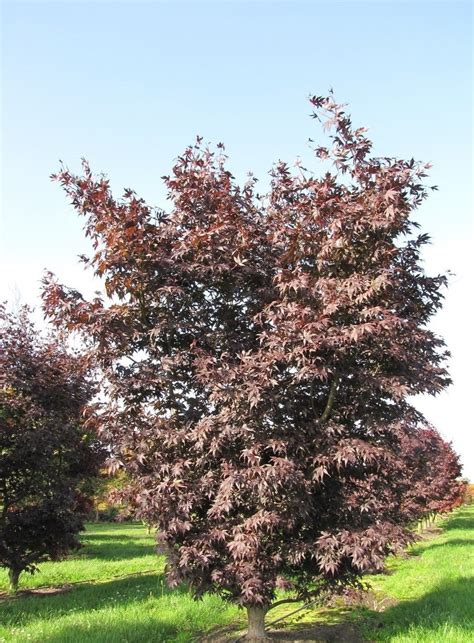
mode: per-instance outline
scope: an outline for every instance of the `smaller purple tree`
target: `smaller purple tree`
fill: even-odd
[[[459,461],[459,457],[453,449],[451,444],[445,441],[434,427],[426,425],[414,429],[405,427],[400,436],[400,450],[405,478],[405,490],[402,495],[402,502],[401,509],[407,519],[413,521],[426,519],[435,514],[449,512],[462,503],[465,491],[465,484],[460,478],[462,469]]]
[[[77,536],[83,526],[84,495],[79,488],[85,478],[94,475],[104,455],[98,440],[84,429],[82,413],[86,403],[90,401],[92,391],[84,361],[63,348],[56,337],[42,337],[29,320],[29,311],[24,307],[18,315],[8,314],[4,306],[0,306],[0,565],[9,569],[10,588],[12,592],[17,592],[20,573],[36,571],[38,563],[47,560],[56,560],[80,546]]]

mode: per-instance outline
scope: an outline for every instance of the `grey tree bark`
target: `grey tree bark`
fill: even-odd
[[[248,630],[246,638],[247,641],[261,641],[268,640],[265,634],[265,619],[266,609],[263,607],[252,606],[247,608],[248,626]]]

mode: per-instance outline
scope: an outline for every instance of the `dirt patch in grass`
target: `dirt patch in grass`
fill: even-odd
[[[317,624],[303,627],[300,625],[289,626],[283,630],[271,630],[267,632],[267,636],[268,640],[296,643],[300,641],[305,641],[305,643],[362,643],[364,640],[358,631],[355,625],[348,623],[339,623],[337,624]],[[239,641],[239,643],[245,643],[244,634],[220,630],[220,631],[201,639],[199,643],[227,643]]]
[[[441,527],[431,526],[423,530],[421,533],[417,534],[420,540],[429,540],[439,535],[444,531]]]
[[[314,623],[282,623],[278,629],[271,629],[266,632],[267,640],[291,643],[297,643],[301,641],[317,643],[361,643],[365,640],[358,631],[357,626],[353,623],[344,622],[340,623],[325,623],[318,622]],[[229,626],[230,627],[221,628],[206,636],[199,639],[199,643],[245,643],[245,630],[237,631],[235,627]]]
[[[340,623],[336,624],[319,624],[308,627],[295,629],[286,629],[282,631],[272,631],[268,632],[268,636],[273,640],[286,641],[295,643],[299,641],[311,641],[319,643],[358,643],[364,640],[359,633],[355,625],[348,623]]]
[[[15,594],[13,595],[6,592],[0,591],[0,602],[19,599],[19,598],[52,596],[67,593],[73,588],[73,584],[65,584],[65,585],[53,587],[41,587],[37,588],[20,590]]]
[[[382,596],[370,590],[349,590],[345,595],[343,600],[345,605],[351,607],[364,607],[376,612],[382,612],[389,608],[399,604],[398,600],[390,596]]]

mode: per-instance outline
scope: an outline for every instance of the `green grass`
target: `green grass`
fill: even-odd
[[[114,643],[123,642],[186,642],[198,640],[200,634],[231,623],[243,625],[244,614],[213,596],[195,603],[185,588],[170,591],[163,580],[164,561],[154,553],[154,541],[142,525],[90,525],[83,538],[85,547],[69,559],[58,563],[44,563],[36,576],[23,575],[20,581],[21,588],[35,588],[81,582],[64,593],[43,596],[35,595],[0,602],[0,642]],[[294,626],[315,623],[336,624],[347,620],[357,623],[367,640],[418,643],[471,643],[474,639],[474,506],[457,510],[442,524],[443,532],[435,538],[421,542],[412,547],[407,557],[389,560],[390,575],[371,576],[369,580],[380,604],[388,597],[393,604],[382,612],[359,608],[349,611],[345,608],[304,611],[291,620]],[[0,589],[7,589],[6,572],[0,573]],[[269,615],[269,621],[294,607],[290,606]],[[117,577],[139,573],[143,575]]]
[[[420,542],[411,547],[407,558],[394,558],[388,562],[390,574],[371,577],[370,584],[381,602],[386,596],[398,602],[381,613],[366,612],[362,631],[369,640],[403,643],[472,643],[474,639],[474,506],[461,508],[440,524],[444,531],[434,538]]]
[[[157,571],[163,571],[164,562],[158,559],[154,551],[153,536],[148,536],[145,528],[140,524],[99,524],[88,525],[87,530],[81,538],[84,547],[64,561],[43,563],[40,566],[40,572],[34,575],[22,574],[20,578],[20,585],[21,589],[72,583],[80,581],[109,579],[113,576],[141,572],[153,569]],[[5,570],[0,570],[0,588],[5,589],[7,581],[7,574]]]
[[[111,524],[95,524],[89,526],[83,537],[84,548],[66,561],[42,564],[39,573],[33,576],[21,575],[20,589],[61,585],[82,582],[65,593],[41,596],[25,596],[0,602],[0,642],[17,642],[102,643],[162,641],[188,642],[197,634],[238,619],[242,614],[234,607],[224,604],[220,599],[210,596],[196,603],[185,589],[169,591],[164,580],[164,559],[154,554],[154,536],[148,536],[143,525]],[[7,589],[7,576],[3,569],[0,573],[0,590]],[[121,578],[115,576],[147,572],[140,576]]]

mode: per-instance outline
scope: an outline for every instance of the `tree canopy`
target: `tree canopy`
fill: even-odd
[[[56,176],[78,213],[85,217],[85,230],[95,249],[91,257],[83,257],[84,265],[104,280],[106,294],[87,302],[78,291],[59,284],[51,274],[45,279],[44,302],[47,315],[59,326],[81,334],[87,344],[89,358],[101,369],[104,401],[94,407],[94,417],[105,441],[114,447],[110,467],[124,467],[132,479],[128,498],[142,518],[158,526],[160,546],[168,554],[170,583],[186,580],[197,596],[211,590],[249,609],[250,635],[262,635],[263,616],[274,601],[278,588],[290,589],[297,598],[352,584],[368,569],[381,568],[386,555],[409,540],[403,499],[401,433],[417,433],[425,422],[409,401],[409,395],[438,393],[448,385],[445,344],[427,325],[441,304],[446,277],[426,275],[419,256],[429,237],[420,233],[412,215],[429,193],[423,182],[429,165],[387,157],[373,157],[365,128],[354,128],[345,110],[330,97],[313,97],[313,116],[331,131],[329,147],[314,146],[316,157],[330,166],[321,176],[301,166],[294,170],[281,161],[272,170],[269,194],[259,197],[253,177],[240,187],[227,168],[222,144],[214,152],[199,140],[179,157],[170,176],[164,177],[172,207],[169,213],[149,206],[130,189],[115,199],[105,176],[94,176],[86,161],[80,176],[63,167]]]

